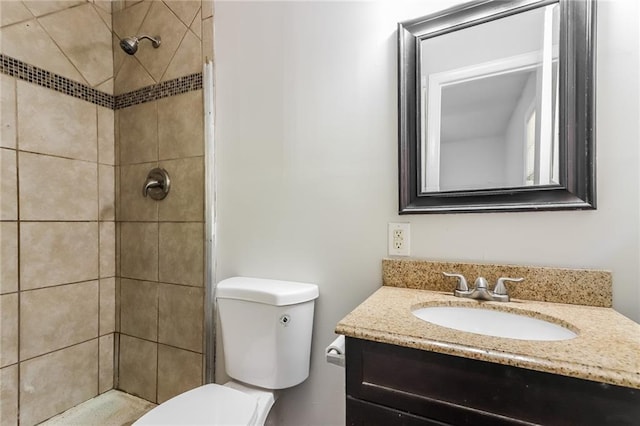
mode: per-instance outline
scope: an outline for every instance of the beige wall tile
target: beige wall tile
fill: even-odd
[[[110,0],[92,0],[93,3],[96,7],[97,8],[102,10],[110,14],[112,13],[112,1]]]
[[[33,16],[25,6],[21,2],[17,1],[2,1],[0,4],[0,26],[4,27],[8,25],[33,18]]]
[[[20,359],[24,360],[30,358],[87,340],[98,337],[99,290],[97,281],[73,284],[22,292],[20,299]]]
[[[35,16],[39,16],[47,14],[54,12],[58,12],[68,8],[76,6],[83,3],[83,0],[75,0],[77,1],[69,0],[50,0],[46,1],[38,0],[32,1],[25,1],[23,2]]]
[[[110,165],[99,165],[98,168],[99,190],[99,220],[115,220],[115,167]]]
[[[121,279],[120,292],[120,331],[129,335],[149,340],[157,341],[158,333],[158,283],[153,282],[139,281],[125,279]]]
[[[121,220],[120,205],[122,204],[121,199],[120,187],[121,183],[121,166],[114,166],[114,181],[115,203],[115,220],[116,222]]]
[[[115,139],[114,135],[115,127],[114,111],[103,107],[97,106],[97,113],[98,137],[98,160],[100,164],[115,165]]]
[[[115,286],[115,329],[116,333],[121,331],[120,323],[121,301],[121,279],[118,277],[116,277]]]
[[[20,220],[98,220],[98,201],[97,186],[98,172],[96,164],[83,161],[71,160],[43,155],[19,152],[20,204]]]
[[[120,160],[120,138],[119,134],[120,130],[120,110],[114,110],[114,149],[115,147],[114,154],[114,160],[116,167],[119,167],[121,163]]]
[[[161,80],[165,81],[202,71],[202,51],[200,39],[191,31],[187,31],[183,39]],[[203,108],[201,104],[201,109]]]
[[[124,0],[111,0],[112,13],[116,14],[115,13],[120,11],[124,9],[125,5],[125,4]]]
[[[0,369],[0,425],[5,426],[17,426],[18,410],[18,365],[13,365],[8,367]]]
[[[119,388],[127,392],[141,397],[152,402],[156,402],[157,370],[157,344],[121,334],[120,339],[119,372]]]
[[[110,78],[104,82],[94,87],[98,90],[106,93],[112,95],[114,94],[114,86],[115,78]]]
[[[104,1],[100,2],[94,2],[95,10],[98,14],[106,26],[111,32],[112,28],[112,17],[110,7],[110,1]],[[107,10],[106,8],[110,8]]]
[[[95,396],[98,389],[98,338],[90,341],[20,363],[20,425],[33,425]]]
[[[82,83],[86,83],[86,81],[39,24],[36,19],[33,19],[8,26],[0,29],[0,38],[2,41],[2,53],[6,55],[20,60]],[[43,4],[48,2],[36,2]]]
[[[99,387],[98,392],[103,393],[113,388],[114,382],[114,334],[111,333],[104,336],[101,336],[99,340]]]
[[[203,329],[203,303],[204,294],[202,288],[197,288],[165,284],[159,284],[159,313],[158,342],[202,353]]]
[[[160,221],[204,221],[204,161],[203,157],[193,157],[179,160],[169,160],[160,162],[160,167],[166,169],[171,178],[171,190],[167,197],[158,205]]]
[[[114,48],[115,64],[122,63],[116,68],[117,72],[115,76],[114,87],[114,92],[116,95],[130,92],[156,83],[147,70],[141,65],[136,57],[124,54],[117,44]]]
[[[143,164],[128,165],[120,167],[119,210],[119,220],[126,221],[157,221],[158,217],[158,210],[159,206],[164,200],[160,203],[152,198],[143,196],[142,189],[148,174],[152,169],[157,167],[157,163],[141,163]]]
[[[149,102],[129,107],[119,111],[119,133],[120,165],[133,164],[154,161],[158,160],[157,123],[157,102]]]
[[[124,3],[125,4],[124,7],[128,8],[144,0],[125,0]],[[145,0],[143,1],[147,1],[149,0]]]
[[[18,291],[18,226],[17,222],[0,222],[0,294]]]
[[[208,18],[213,16],[214,11],[213,4],[213,0],[202,0],[202,17],[203,19]]]
[[[148,71],[155,81],[159,81],[186,32],[187,28],[163,2],[153,1],[150,8],[139,30],[142,34],[161,35],[162,45],[157,49],[152,48],[149,44],[141,44],[136,56],[144,68]]]
[[[116,299],[116,291],[115,284],[116,280],[113,276],[112,278],[101,279],[99,280],[100,290],[99,330],[99,334],[102,336],[108,333],[111,333],[115,331]]]
[[[181,393],[197,387],[203,384],[202,365],[202,355],[195,353],[163,345],[158,345],[158,403],[161,403]]]
[[[178,17],[186,26],[190,26],[200,8],[201,4],[201,0],[165,0],[164,2]]]
[[[202,20],[202,39],[203,55],[203,59],[207,58],[213,60],[214,56],[214,51],[213,46],[214,42],[213,37],[214,37],[213,28],[213,17]]]
[[[160,159],[173,159],[204,155],[204,141],[203,118],[204,112],[202,90],[198,90],[175,96],[164,98],[158,101],[158,125],[159,153]]]
[[[201,12],[199,11],[190,27],[190,30],[199,38],[197,39],[201,39],[202,35],[202,23]]]
[[[121,277],[121,263],[120,258],[121,258],[120,254],[121,248],[121,222],[115,222],[116,227],[115,240],[115,273],[116,277]]]
[[[1,123],[0,142],[0,147],[16,148],[16,79],[4,74],[0,74],[0,90],[2,94],[0,101],[0,117],[2,117]],[[9,3],[13,4],[15,2],[0,2],[3,11],[6,4]]]
[[[112,277],[116,275],[115,263],[116,261],[115,255],[116,251],[116,227],[115,222],[99,222],[100,240],[99,246],[100,254],[99,253],[100,260],[100,278],[108,277]]]
[[[204,262],[204,231],[202,223],[159,223],[159,281],[196,286],[203,286]]]
[[[67,9],[63,11],[40,18],[39,22],[63,52],[81,73],[90,86],[94,86],[113,76],[113,60],[112,56],[111,31],[91,4],[87,3],[81,6]]]
[[[127,7],[126,12],[122,6],[122,8],[114,7],[113,20],[113,31],[121,38],[139,34],[139,30],[143,20],[147,13],[151,4],[151,1],[143,1],[131,7]]]
[[[98,278],[98,222],[21,222],[20,227],[20,269],[21,289],[25,290],[67,283],[94,280]]]
[[[121,390],[118,382],[119,380],[119,367],[120,345],[120,333],[114,333],[114,345],[113,368],[114,372],[113,373],[113,384],[115,389]]]
[[[17,189],[17,172],[16,151],[9,149],[0,149],[0,220],[18,220]]]
[[[0,322],[0,367],[4,367],[18,362],[18,293],[0,295],[0,309],[1,313]]]
[[[18,135],[20,142],[20,149],[23,150],[89,161],[97,162],[97,122],[96,105],[55,91],[22,81],[17,82],[17,106],[19,118],[18,123]],[[73,120],[68,119],[73,116]]]
[[[119,74],[124,62],[127,57],[131,60],[136,60],[128,55],[119,47],[120,39],[116,34],[113,34],[112,39],[113,50],[114,72],[114,94],[119,93],[124,93],[123,89],[119,88],[120,92],[116,92],[116,79]],[[122,75],[121,78],[128,78],[128,76]],[[118,109],[114,112],[118,115]]]
[[[125,278],[129,278],[153,281],[157,281],[158,277],[158,223],[151,223],[122,222],[120,234],[120,262],[121,276]]]

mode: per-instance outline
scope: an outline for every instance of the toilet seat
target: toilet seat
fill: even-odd
[[[225,386],[214,384],[207,384],[181,394],[159,405],[150,411],[133,424],[141,426],[150,425],[250,425],[255,423],[257,412],[258,403],[257,399],[238,390]]]

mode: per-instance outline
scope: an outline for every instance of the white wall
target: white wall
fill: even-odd
[[[588,211],[398,216],[397,165],[396,22],[451,6],[456,0],[415,2],[217,2],[215,14],[218,279],[237,274],[313,282],[321,286],[315,319],[311,375],[304,384],[284,392],[269,421],[279,425],[339,425],[344,423],[344,371],[323,361],[323,348],[333,337],[334,324],[381,285],[380,261],[386,254],[386,229],[389,221],[411,221],[412,255],[432,259],[491,262],[608,269],[613,271],[615,309],[636,320],[640,320],[639,175],[639,66],[638,5],[635,0],[600,1],[598,24],[598,211]]]
[[[507,155],[507,145],[504,137],[480,137],[475,139],[451,140],[441,143],[440,152],[440,164],[445,166],[440,168],[440,191],[489,188],[498,188],[516,185],[520,183],[507,180],[506,172],[509,162]]]
[[[506,148],[506,180],[514,186],[523,185],[525,181],[526,159],[527,155],[526,118],[537,96],[537,72],[532,72],[511,115],[505,132]],[[536,128],[537,133],[541,132]]]
[[[542,51],[544,30],[545,8],[538,8],[525,13],[518,14],[478,26],[469,27],[462,31],[456,31],[422,41],[421,50],[421,60],[422,74],[427,75],[497,60],[535,51]],[[449,52],[465,48],[466,54],[454,56]],[[552,8],[556,6],[546,6]]]

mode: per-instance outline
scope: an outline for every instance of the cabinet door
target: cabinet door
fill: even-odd
[[[394,409],[348,397],[347,398],[346,408],[347,416],[347,426],[389,426],[393,425],[402,426],[450,426],[447,424],[417,416]]]
[[[622,387],[492,363],[363,340],[347,338],[347,394],[351,397],[422,417],[454,425],[550,425],[586,426],[621,425],[640,426],[640,390]]]

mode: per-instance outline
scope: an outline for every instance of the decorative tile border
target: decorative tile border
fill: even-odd
[[[145,87],[128,93],[117,95],[115,97],[114,109],[120,109],[139,104],[189,92],[190,91],[202,89],[202,73],[196,73],[160,83],[154,85]]]
[[[114,98],[113,96],[90,87],[86,85],[21,61],[0,53],[0,72],[20,79],[47,88],[105,107],[112,109],[114,108]]]
[[[202,73],[196,73],[142,88],[131,92],[118,95],[111,95],[70,79],[0,53],[0,73],[8,75],[47,88],[111,109],[120,109],[196,90],[202,89]]]

